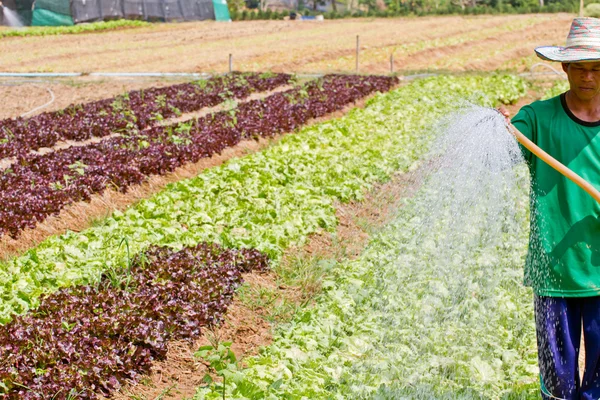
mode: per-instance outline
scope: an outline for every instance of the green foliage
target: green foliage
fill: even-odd
[[[542,97],[542,99],[548,99],[559,95],[569,90],[569,82],[566,80],[560,79],[562,80],[556,80],[552,86],[552,87],[545,91],[545,92]]]
[[[0,322],[7,322],[13,313],[22,313],[35,306],[40,295],[72,284],[97,282],[104,271],[127,265],[128,254],[136,254],[152,244],[179,248],[203,242],[215,242],[231,248],[255,248],[267,254],[276,262],[288,247],[302,245],[309,235],[320,230],[333,230],[337,224],[334,201],[360,200],[365,190],[376,182],[385,181],[395,171],[407,171],[425,150],[433,135],[424,128],[454,107],[452,98],[465,97],[492,107],[500,97],[505,102],[514,101],[525,93],[525,81],[513,76],[494,75],[455,77],[441,76],[417,81],[393,92],[373,97],[365,109],[353,110],[343,118],[308,127],[285,137],[272,147],[240,159],[233,159],[221,166],[207,170],[195,178],[171,184],[163,191],[123,212],[116,211],[112,216],[82,232],[70,232],[50,238],[21,256],[0,264]],[[176,132],[177,140],[185,140],[185,132]],[[127,249],[121,244],[125,237],[128,245]]]
[[[426,187],[411,200],[407,199],[393,222],[372,240],[368,248],[358,259],[336,264],[322,281],[324,292],[316,301],[315,306],[297,314],[294,320],[277,328],[273,344],[264,349],[259,356],[246,359],[247,368],[238,372],[224,393],[221,386],[200,387],[194,400],[227,398],[232,399],[301,399],[536,399],[539,395],[537,360],[531,291],[521,285],[522,267],[528,241],[528,177],[526,168],[519,168],[522,191],[512,194],[519,223],[503,230],[499,245],[481,245],[478,239],[487,228],[472,223],[471,237],[465,238],[465,251],[453,253],[443,270],[452,271],[452,276],[441,273],[435,240],[444,241],[443,235],[424,243],[415,238],[423,214],[428,213],[422,200],[433,187]],[[423,80],[372,100],[364,112],[355,112],[350,118],[362,117],[361,123],[353,125],[353,131],[367,129],[376,136],[386,131],[404,139],[398,142],[390,141],[391,153],[381,154],[382,160],[391,157],[408,158],[396,165],[401,169],[416,160],[425,152],[435,135],[428,126],[453,109],[457,93],[485,105],[494,105],[494,98],[513,102],[525,93],[525,84],[515,77],[495,76],[458,78],[440,77]],[[450,216],[437,223],[451,227],[454,220]],[[250,395],[242,389],[248,387],[256,388]],[[478,87],[482,91],[470,96]]]
[[[245,1],[243,0],[228,0],[227,4],[229,9],[232,20],[234,20],[233,18],[233,14],[238,12],[244,8],[245,6]]]
[[[0,32],[0,38],[7,37],[13,37],[17,36],[21,37],[28,36],[43,36],[67,34],[74,34],[90,32],[97,32],[124,28],[150,26],[150,23],[144,21],[130,20],[117,20],[113,21],[105,21],[86,24],[80,24],[72,26],[35,27],[29,27],[16,29],[2,30]]]
[[[597,18],[600,17],[600,4],[598,3],[590,3],[585,6],[584,11],[585,16],[589,17],[593,17]]]
[[[211,384],[215,390],[220,390],[224,397],[227,386],[228,380],[235,378],[239,368],[236,357],[231,348],[231,342],[225,342],[219,343],[215,342],[214,344],[201,346],[198,351],[194,353],[194,356],[201,359],[208,364],[209,371],[215,374],[221,378],[221,382],[215,382],[209,372],[203,377],[203,382],[207,384]]]

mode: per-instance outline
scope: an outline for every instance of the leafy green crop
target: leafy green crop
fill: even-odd
[[[203,242],[213,242],[236,248],[256,248],[277,260],[287,247],[303,244],[308,235],[322,229],[332,230],[337,224],[333,201],[359,199],[372,183],[387,180],[392,172],[408,170],[426,150],[433,134],[424,128],[454,107],[458,96],[475,98],[478,102],[493,106],[495,97],[512,102],[525,93],[525,82],[512,76],[493,76],[445,77],[441,76],[418,81],[390,93],[374,97],[364,109],[353,110],[346,117],[303,129],[262,152],[230,161],[219,167],[208,170],[194,178],[169,185],[164,191],[123,212],[118,212],[81,233],[71,232],[51,238],[20,256],[0,265],[0,321],[7,322],[13,313],[22,313],[37,305],[39,296],[62,287],[80,283],[97,282],[102,272],[127,266],[129,251],[121,245],[126,237],[130,254],[135,254],[152,244],[179,248]]]
[[[324,291],[313,308],[307,309],[293,320],[277,329],[273,344],[262,350],[261,355],[244,360],[248,368],[229,378],[226,398],[233,399],[469,399],[533,399],[539,396],[537,359],[531,290],[522,286],[522,269],[528,241],[528,177],[526,168],[519,166],[517,190],[506,195],[516,211],[516,224],[506,224],[494,242],[485,242],[482,238],[490,233],[486,225],[475,223],[477,217],[469,214],[463,224],[469,228],[463,242],[444,257],[438,255],[448,238],[442,233],[422,231],[423,216],[432,212],[427,198],[439,188],[425,185],[414,199],[407,200],[394,221],[374,239],[359,259],[338,264],[323,283]],[[397,110],[407,106],[395,96],[400,90],[385,97],[393,102],[376,100],[369,107],[381,110],[380,121],[394,120]],[[441,213],[434,227],[442,232],[457,228],[453,213]],[[208,385],[199,389],[195,399],[217,399],[222,397],[222,387]],[[417,103],[413,111],[427,121],[435,120],[438,109],[425,107]],[[452,98],[445,90],[433,89],[428,94],[440,104],[451,103]],[[489,91],[502,99],[513,95],[491,86]],[[421,140],[429,131],[422,131],[420,135],[412,135],[413,141],[426,147],[426,142]],[[427,85],[441,80],[417,83],[420,89],[431,88]],[[513,214],[495,216],[501,220],[509,220]],[[397,133],[402,135],[412,132],[408,129]],[[482,87],[489,82],[481,80]]]
[[[96,22],[84,24],[80,24],[71,26],[41,27],[29,27],[16,29],[2,30],[0,32],[0,38],[7,37],[43,36],[66,34],[75,34],[89,32],[95,32],[119,29],[121,28],[150,26],[151,24],[145,21],[129,20],[122,19],[122,20]]]
[[[439,250],[430,243],[414,240],[424,210],[420,208],[421,193],[400,211],[395,221],[374,239],[359,259],[337,265],[324,285],[324,292],[314,307],[278,329],[274,342],[258,356],[244,360],[248,366],[234,383],[230,380],[228,398],[393,399],[513,399],[538,398],[537,360],[531,291],[521,285],[528,230],[527,170],[521,169],[523,192],[514,200],[518,206],[520,224],[515,231],[507,231],[501,240],[502,246],[472,246],[467,253],[447,261],[451,266],[452,276],[439,273],[439,259],[432,253]],[[218,399],[221,392],[200,388],[195,399]],[[473,229],[473,237],[480,235],[486,228]]]
[[[559,80],[556,80],[551,87],[547,90],[546,91],[542,97],[544,99],[548,99],[559,95],[569,90],[569,82],[566,80],[561,80],[563,79]]]

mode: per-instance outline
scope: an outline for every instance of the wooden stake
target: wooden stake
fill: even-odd
[[[233,59],[232,54],[229,54],[229,73],[232,73],[233,71]]]
[[[356,40],[356,73],[360,72],[359,71],[359,50],[360,46],[359,35],[357,35]]]
[[[394,74],[394,57],[393,52],[390,56],[390,73]]]

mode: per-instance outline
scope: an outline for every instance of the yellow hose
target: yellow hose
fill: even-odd
[[[596,201],[600,203],[600,192],[594,188],[591,184],[547,153],[536,145],[524,135],[512,124],[508,124],[509,130],[522,145],[553,168],[579,186],[595,199]]]

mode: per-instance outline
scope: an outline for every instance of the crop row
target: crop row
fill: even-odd
[[[528,229],[527,170],[520,170],[520,176],[525,181],[519,192],[510,194],[518,214],[518,224],[504,224],[504,234],[494,238],[494,243],[483,244],[491,231],[477,217],[455,221],[450,214],[434,228],[424,231],[423,219],[430,213],[431,197],[439,196],[438,188],[430,185],[404,204],[395,220],[373,238],[365,252],[356,260],[343,262],[333,267],[324,283],[324,293],[315,301],[315,305],[275,332],[273,343],[256,356],[243,360],[247,368],[241,371],[232,365],[228,371],[235,379],[228,381],[226,394],[221,386],[200,387],[194,400],[307,398],[322,399],[539,399],[539,380],[531,290],[522,286],[523,265],[526,252]],[[466,228],[463,241],[448,252],[446,235],[458,224]],[[469,216],[482,212],[470,210]]]
[[[80,24],[69,26],[30,26],[13,29],[0,30],[0,38],[9,37],[42,36],[69,34],[76,34],[88,32],[96,32],[126,28],[150,26],[150,22],[135,20],[123,20],[102,21]]]
[[[470,97],[475,92],[480,92],[487,105],[494,105],[497,100],[516,101],[527,89],[523,80],[510,76],[438,77],[417,81],[386,94],[376,95],[364,109],[355,109],[343,118],[305,128],[293,135],[288,135],[265,150],[205,171],[196,177],[169,185],[165,190],[123,212],[118,212],[85,230],[52,237],[18,257],[0,263],[0,322],[5,323],[15,314],[21,314],[37,306],[40,295],[76,284],[97,282],[104,271],[126,267],[129,253],[134,254],[152,245],[176,247],[195,245],[202,242],[218,243],[230,248],[254,248],[268,255],[276,262],[288,246],[301,246],[309,235],[323,229],[333,229],[337,223],[333,202],[360,199],[364,190],[372,184],[386,179],[397,170],[406,171],[416,162],[435,134],[435,130],[427,129],[434,121],[450,111],[454,96]],[[437,101],[443,93],[448,102]],[[127,248],[122,243],[127,238]]]
[[[0,397],[7,399],[38,399],[97,398],[96,393],[107,395],[127,379],[135,380],[141,374],[147,372],[153,360],[164,358],[169,340],[197,338],[203,328],[220,322],[232,300],[235,289],[243,282],[242,272],[265,270],[268,266],[267,257],[254,250],[226,250],[216,245],[202,244],[176,252],[165,248],[153,247],[134,258],[128,270],[120,275],[105,274],[97,286],[78,286],[61,290],[43,298],[39,308],[25,316],[16,318],[0,330]]]
[[[463,194],[472,187],[452,174],[439,175],[436,180],[426,180],[414,199],[405,199],[394,221],[371,241],[366,251],[357,259],[336,264],[323,280],[324,293],[316,299],[314,307],[305,310],[289,323],[276,329],[273,343],[256,356],[244,360],[244,371],[232,364],[219,373],[228,377],[227,386],[212,383],[199,389],[195,399],[279,399],[283,398],[340,399],[422,399],[539,398],[531,291],[521,285],[528,230],[527,170],[521,164],[520,169],[503,171],[516,177],[510,190],[500,191],[498,183],[513,182],[492,171],[484,177],[496,176],[487,186],[492,192],[472,191],[486,205],[502,198],[497,208],[475,207]],[[345,127],[383,137],[391,152],[379,153],[381,160],[395,159],[405,166],[420,158],[426,173],[432,168],[422,159],[431,143],[451,124],[437,122],[445,115],[452,115],[461,102],[455,95],[473,93],[479,89],[471,84],[478,81],[483,89],[472,101],[490,106],[500,99],[516,100],[525,94],[523,82],[517,79],[435,77],[412,84],[375,99]],[[450,166],[457,153],[450,153],[454,158],[438,160],[441,165]],[[457,203],[464,205],[463,215],[451,206]],[[462,140],[463,153],[474,155]],[[471,163],[468,176],[478,169]]]
[[[254,92],[267,91],[289,83],[291,76],[287,74],[234,73],[227,75],[214,77],[206,81],[179,84],[160,88],[152,88],[133,91],[121,96],[84,104],[72,105],[62,110],[43,113],[28,119],[21,118],[0,120],[0,158],[22,156],[33,150],[43,147],[52,147],[60,140],[72,140],[81,141],[96,137],[104,137],[116,132],[129,132],[133,130],[142,130],[165,118],[169,118],[185,113],[200,110],[201,108],[214,106],[228,99],[242,99]]]
[[[237,110],[220,112],[206,117],[165,127],[156,127],[127,136],[117,137],[79,147],[72,147],[43,155],[26,155],[0,176],[0,201],[3,205],[0,215],[0,233],[15,236],[26,227],[31,228],[51,215],[56,214],[67,205],[76,201],[88,200],[92,194],[103,192],[110,185],[124,191],[131,185],[140,183],[153,174],[165,174],[180,166],[220,152],[246,138],[269,137],[282,132],[291,131],[309,120],[340,109],[346,105],[375,91],[387,91],[396,82],[393,77],[328,76],[287,92],[274,94],[262,100],[256,100],[241,104]]]

